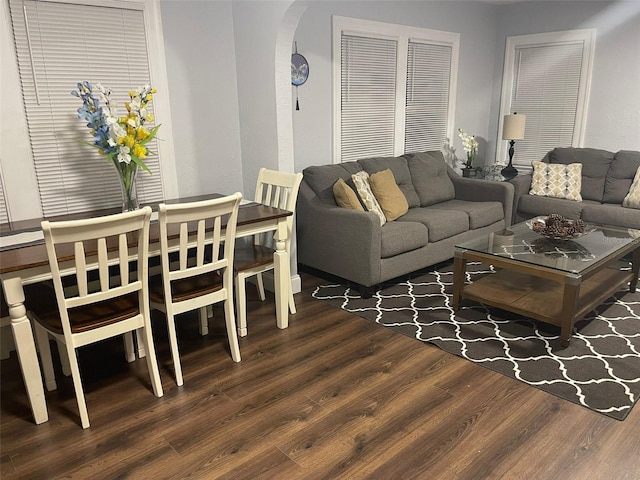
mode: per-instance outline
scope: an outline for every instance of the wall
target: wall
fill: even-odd
[[[299,89],[300,111],[293,111],[294,125],[295,168],[299,172],[307,166],[332,162],[331,16],[336,15],[457,32],[461,35],[455,127],[460,127],[480,137],[479,163],[493,164],[495,156],[506,36],[583,28],[597,28],[596,50],[584,146],[612,150],[627,149],[640,150],[640,87],[640,54],[637,47],[640,43],[640,1],[532,1],[498,4],[469,1],[416,1],[412,2],[362,1],[335,2],[331,1],[312,1],[301,19],[295,35],[299,51],[310,63],[310,79]],[[455,136],[453,144],[460,157],[462,151],[459,139]],[[295,88],[292,93],[295,103]]]
[[[494,86],[489,130],[497,132],[504,52],[507,36],[586,28],[597,28],[596,45],[585,135],[583,146],[614,151],[623,149],[640,150],[640,53],[640,2],[632,1],[619,2],[615,1],[536,1],[519,3],[502,6],[499,11],[498,36],[495,53]]]
[[[240,127],[232,10],[231,1],[163,0],[161,4],[165,49],[173,124],[174,144],[178,176],[178,185],[180,196],[197,195],[213,191],[226,192],[243,191],[243,173],[240,140]]]
[[[495,131],[488,131],[493,83],[494,61],[498,6],[482,2],[380,1],[312,1],[302,17],[295,35],[299,52],[305,56],[310,66],[309,80],[299,88],[300,111],[294,111],[295,170],[301,172],[306,166],[330,163],[332,159],[332,33],[332,15],[336,15],[461,33],[455,123],[455,130],[460,127],[479,137],[481,145],[478,159],[482,161],[486,157],[487,147],[486,142],[494,142]],[[461,158],[463,152],[459,138],[454,134],[453,144]]]

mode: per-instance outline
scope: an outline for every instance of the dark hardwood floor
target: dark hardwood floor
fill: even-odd
[[[242,363],[233,364],[228,351],[221,310],[216,307],[208,337],[200,337],[195,317],[186,318],[178,328],[185,385],[175,386],[163,315],[154,316],[154,331],[164,390],[163,398],[153,397],[144,359],[126,364],[121,340],[108,341],[80,352],[91,429],[80,428],[72,382],[57,370],[58,390],[46,393],[50,421],[38,426],[33,423],[15,354],[1,362],[0,476],[4,479],[94,478],[171,479],[178,478],[285,479],[640,479],[640,406],[622,423],[558,398],[313,299],[308,290],[323,280],[303,273],[304,292],[296,295],[298,313],[291,317],[288,330],[277,329],[273,301],[261,302],[251,295],[248,306],[248,336],[240,340]]]

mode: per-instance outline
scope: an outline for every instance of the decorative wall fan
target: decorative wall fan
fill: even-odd
[[[298,87],[307,81],[309,74],[309,65],[305,57],[297,52],[297,42],[295,42],[295,51],[291,57],[291,82],[296,88],[296,110],[300,110],[298,96]]]

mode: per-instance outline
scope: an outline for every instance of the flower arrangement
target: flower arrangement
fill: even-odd
[[[464,151],[466,152],[466,159],[464,163],[464,168],[471,168],[474,160],[478,152],[479,145],[477,140],[475,139],[475,135],[468,135],[463,128],[459,128],[458,131],[459,136],[462,141]]]
[[[153,122],[153,115],[148,111],[147,106],[156,90],[147,85],[138,88],[134,91],[129,91],[130,101],[124,104],[128,114],[123,117],[117,117],[115,107],[110,100],[111,90],[99,84],[92,86],[89,82],[85,81],[77,84],[77,89],[70,93],[81,99],[83,104],[78,110],[78,118],[86,121],[93,137],[93,142],[79,140],[85,144],[98,148],[99,153],[106,156],[115,166],[120,178],[124,197],[124,210],[129,210],[137,208],[137,199],[135,195],[135,178],[139,167],[147,172],[151,173],[144,160],[149,155],[155,154],[145,146],[155,137],[160,125],[158,125],[149,130],[145,127],[146,122]]]

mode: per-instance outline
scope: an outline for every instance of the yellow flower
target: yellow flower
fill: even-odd
[[[132,98],[136,96],[136,92],[134,91],[130,91],[129,90],[128,95]]]
[[[129,102],[125,102],[125,107],[127,111],[131,111],[131,106]]]
[[[145,147],[137,143],[133,149],[133,155],[134,155],[139,158],[145,158],[146,156],[147,151]]]
[[[148,102],[152,101],[152,95],[150,94],[149,93],[146,97],[146,101]]]
[[[136,139],[139,140],[143,140],[149,136],[149,131],[142,127],[141,127],[137,130],[136,135]]]
[[[125,145],[131,148],[133,147],[135,143],[135,139],[133,135],[127,135],[125,139]]]
[[[125,143],[126,137],[123,136],[118,138],[117,142],[119,145],[123,145]]]
[[[153,94],[157,93],[157,91],[154,87],[153,89],[152,87],[151,92]]]
[[[148,113],[145,119],[150,122],[152,122],[154,119],[154,117],[152,113]]]

